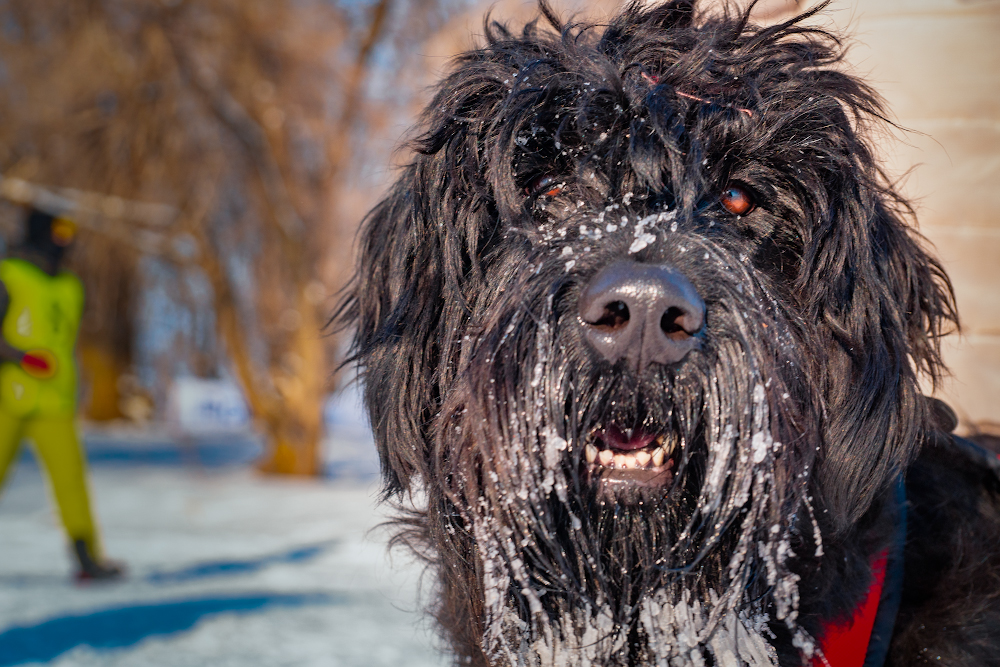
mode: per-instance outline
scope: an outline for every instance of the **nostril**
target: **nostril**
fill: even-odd
[[[661,329],[667,337],[676,340],[682,340],[688,338],[691,334],[684,328],[684,319],[687,314],[683,309],[676,307],[669,307],[661,318],[660,325]]]
[[[701,331],[704,325],[704,306],[699,298],[697,301],[689,301],[681,306],[670,306],[660,319],[660,326],[666,337],[675,341],[683,341],[696,335]]]
[[[630,318],[629,307],[622,301],[614,301],[604,306],[600,317],[596,321],[588,323],[597,328],[609,331],[619,330],[627,324]]]

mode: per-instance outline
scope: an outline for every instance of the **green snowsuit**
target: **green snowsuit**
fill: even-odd
[[[30,262],[15,258],[0,260],[0,276],[9,296],[7,312],[0,326],[0,332],[11,346],[23,350],[45,349],[52,353],[56,361],[54,375],[46,380],[31,376],[15,363],[0,363],[0,486],[23,438],[31,441],[51,481],[51,486],[62,520],[71,542],[82,539],[95,559],[101,557],[87,491],[85,459],[76,431],[77,376],[74,351],[84,300],[83,286],[77,277],[66,271],[52,277]]]

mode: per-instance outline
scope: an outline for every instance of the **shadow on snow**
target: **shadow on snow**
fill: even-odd
[[[259,593],[229,596],[219,596],[163,601],[145,604],[113,607],[82,614],[67,615],[46,620],[32,626],[12,627],[0,633],[0,667],[5,667],[33,662],[47,662],[76,647],[84,645],[97,649],[111,649],[131,646],[150,636],[172,634],[191,629],[204,617],[224,613],[244,614],[256,612],[268,607],[294,607],[342,604],[346,602],[346,596],[321,593],[291,594]]]
[[[178,570],[153,572],[146,577],[147,582],[157,584],[165,584],[182,583],[207,578],[223,576],[235,576],[251,574],[270,566],[281,564],[300,564],[313,559],[328,550],[338,545],[338,540],[331,540],[293,549],[289,551],[260,557],[252,559],[208,562],[195,565]]]

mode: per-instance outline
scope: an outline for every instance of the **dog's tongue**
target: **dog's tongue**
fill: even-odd
[[[630,435],[628,435],[616,426],[612,424],[605,429],[602,436],[605,445],[613,449],[627,451],[642,449],[650,445],[656,436],[641,429],[633,429]]]

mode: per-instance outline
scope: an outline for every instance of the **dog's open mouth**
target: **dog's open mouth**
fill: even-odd
[[[592,432],[585,449],[585,454],[587,469],[592,479],[599,480],[603,487],[665,487],[672,482],[678,441],[675,435],[647,430],[643,428],[623,429],[613,423]]]

